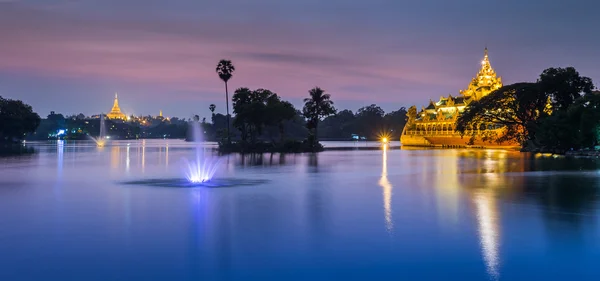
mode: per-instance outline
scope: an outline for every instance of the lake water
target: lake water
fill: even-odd
[[[367,280],[600,280],[600,240],[599,213],[600,163],[594,159],[575,159],[532,156],[511,151],[479,150],[403,150],[399,149],[328,151],[317,154],[224,156],[216,177],[240,185],[220,188],[175,188],[125,184],[129,181],[183,177],[182,158],[194,156],[189,144],[179,141],[114,142],[110,147],[98,148],[90,143],[32,144],[35,154],[0,159],[0,280]]]

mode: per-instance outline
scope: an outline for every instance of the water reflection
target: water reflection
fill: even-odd
[[[64,144],[64,140],[58,140],[57,143],[57,170],[59,178],[63,177],[62,176],[64,161],[64,148],[65,150]]]
[[[245,167],[258,166],[278,166],[295,165],[297,156],[293,154],[275,153],[263,153],[265,154],[257,153],[253,153],[249,154],[233,154],[228,157],[234,157],[235,163],[239,166]],[[287,161],[291,159],[293,161]]]
[[[383,157],[382,162],[382,170],[381,177],[378,184],[382,187],[383,199],[384,215],[386,227],[387,230],[390,234],[393,230],[392,209],[391,205],[392,203],[392,189],[393,187],[389,181],[387,177],[387,146],[383,146],[382,153]]]
[[[457,165],[462,165],[460,183],[467,192],[473,205],[473,211],[477,221],[477,232],[479,239],[479,244],[487,272],[492,280],[500,279],[500,266],[501,262],[500,255],[501,236],[500,221],[500,214],[498,207],[497,196],[504,194],[517,194],[523,184],[522,177],[518,176],[509,177],[507,172],[521,172],[525,170],[525,163],[521,157],[513,157],[509,152],[501,150],[469,150],[457,152]]]
[[[118,169],[120,162],[120,147],[118,146],[115,146],[111,147],[111,167],[114,169]]]
[[[126,149],[126,172],[129,173],[130,169],[130,146],[128,145]]]
[[[146,172],[145,171],[145,155],[146,143],[146,139],[142,140],[142,145],[141,143],[142,149],[141,163],[142,167],[142,173]]]
[[[316,153],[310,153],[308,159],[308,172],[314,173],[318,173],[319,171],[319,167],[318,154]]]
[[[475,191],[472,197],[475,206],[475,210],[478,224],[478,230],[481,249],[488,273],[493,279],[498,279],[499,275],[499,243],[500,233],[498,223],[498,215],[496,207],[496,202],[493,194],[491,190],[484,188]]]
[[[459,218],[459,196],[461,192],[461,187],[458,181],[459,169],[459,164],[456,160],[457,151],[453,150],[444,151],[444,157],[440,157],[434,164],[435,170],[432,172],[436,173],[435,181],[436,195],[435,199],[438,207],[438,215],[442,218],[441,223],[455,225]],[[423,173],[427,175],[428,173]]]
[[[267,183],[255,188],[195,189],[124,188],[104,179],[105,172],[117,167],[125,174],[142,178],[151,177],[140,173],[144,166],[152,177],[173,177],[178,170],[177,160],[193,153],[186,144],[141,142],[121,147],[74,147],[68,143],[42,147],[41,157],[28,165],[29,173],[39,175],[39,183],[25,176],[15,178],[32,186],[3,199],[1,206],[4,221],[15,220],[5,231],[17,240],[21,239],[18,233],[30,233],[48,226],[44,214],[54,214],[55,231],[81,226],[81,236],[103,235],[113,246],[99,261],[106,267],[121,267],[110,257],[114,252],[125,249],[125,259],[145,261],[133,253],[163,252],[170,257],[159,265],[166,272],[193,272],[201,280],[242,279],[241,275],[253,273],[257,280],[282,268],[293,270],[314,269],[326,261],[339,267],[339,272],[360,275],[360,263],[374,268],[368,272],[374,276],[386,271],[391,275],[424,275],[422,268],[391,268],[386,265],[420,259],[441,265],[449,260],[477,262],[436,267],[426,278],[406,278],[424,280],[439,279],[464,271],[468,280],[512,278],[523,270],[523,257],[528,257],[530,264],[583,269],[584,273],[595,273],[585,267],[593,263],[599,249],[597,224],[599,175],[597,171],[582,171],[598,168],[598,161],[591,159],[567,159],[539,158],[508,151],[474,150],[424,150],[352,152],[329,151],[318,154],[234,154],[222,156],[232,163],[219,176],[270,179]],[[54,252],[63,250],[65,244],[39,239],[41,245]],[[105,211],[105,204],[121,199],[119,217]],[[71,254],[76,255],[89,242],[75,237]],[[47,182],[55,184],[56,198],[45,197]],[[545,268],[532,266],[532,274],[552,277]],[[33,250],[37,257],[52,256],[40,246]],[[89,218],[80,212],[91,208],[99,211]],[[307,278],[325,274],[317,271],[305,270]],[[4,172],[3,177],[7,180],[15,170]],[[79,183],[85,180],[89,188],[81,189]],[[53,262],[42,258],[36,258],[41,262]],[[7,257],[1,263],[12,263]],[[110,211],[117,205],[110,203]],[[393,234],[394,244],[388,239]]]

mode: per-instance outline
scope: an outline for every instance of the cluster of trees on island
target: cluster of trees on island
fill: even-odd
[[[230,150],[250,151],[257,150],[308,151],[317,151],[322,149],[317,139],[336,140],[352,140],[354,136],[367,140],[377,139],[384,135],[389,138],[399,138],[406,121],[406,109],[404,108],[386,114],[382,108],[374,104],[360,108],[355,114],[350,110],[337,111],[329,94],[319,87],[309,90],[309,96],[304,99],[304,105],[302,110],[296,109],[293,104],[282,99],[278,94],[266,89],[251,90],[247,88],[240,88],[235,91],[232,98],[233,111],[232,130],[229,135],[234,138],[236,142],[228,143],[226,137],[221,137],[221,145],[223,149]],[[227,132],[222,130],[223,126],[219,126],[218,115],[213,114],[213,125],[218,128],[216,132],[222,136],[227,136]],[[215,108],[212,104],[211,110]]]
[[[495,124],[504,128],[501,133],[490,131],[482,139],[492,142],[512,141],[521,144],[524,150],[531,151],[556,151],[592,149],[598,145],[600,138],[600,92],[594,92],[594,85],[590,78],[582,76],[572,67],[566,68],[550,68],[543,71],[536,82],[523,82],[504,86],[479,100],[470,104],[459,117],[457,123],[457,131],[471,138],[475,137],[474,131],[469,129],[484,124]]]
[[[303,100],[304,104],[302,110],[297,109],[289,102],[284,100],[277,94],[267,89],[260,89],[252,90],[245,87],[236,89],[232,98],[232,104],[234,116],[232,124],[235,130],[231,132],[229,124],[229,114],[226,119],[227,128],[219,143],[222,150],[227,151],[288,151],[292,152],[309,151],[319,151],[323,149],[319,142],[319,138],[341,140],[351,140],[353,135],[363,139],[374,139],[383,136],[398,139],[406,122],[406,111],[404,107],[387,114],[378,106],[374,104],[360,108],[356,114],[349,110],[337,111],[331,98],[323,89],[316,87],[308,91],[308,97]],[[226,106],[229,102],[227,83],[232,78],[235,68],[230,60],[220,60],[215,71],[225,84]],[[213,113],[213,124],[218,126],[217,117],[214,113],[215,106],[211,104],[210,108]],[[236,138],[236,142],[231,141],[232,136]]]

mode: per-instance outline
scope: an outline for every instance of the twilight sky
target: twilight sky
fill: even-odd
[[[209,117],[208,105],[215,102],[218,112],[224,112],[224,86],[214,71],[219,58],[232,59],[237,69],[230,81],[230,89],[242,87],[271,89],[300,108],[302,99],[311,87],[320,86],[330,93],[338,108],[356,109],[375,102],[387,112],[415,104],[420,106],[441,95],[458,94],[476,73],[486,45],[489,49],[491,62],[506,84],[523,81],[534,81],[544,68],[573,66],[583,75],[591,77],[600,87],[600,2],[593,0],[505,0],[501,1],[459,0],[192,0],[0,0],[0,96],[25,100],[43,117],[52,110],[66,114],[96,114],[110,110],[114,93],[118,91],[122,109],[128,114],[157,115],[161,108],[166,116],[189,117],[193,114]]]

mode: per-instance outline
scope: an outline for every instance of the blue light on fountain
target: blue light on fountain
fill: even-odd
[[[199,184],[208,182],[213,178],[217,171],[221,160],[217,157],[212,157],[206,154],[203,145],[203,139],[200,124],[197,120],[189,122],[189,128],[191,133],[190,140],[195,143],[195,159],[192,161],[185,159],[187,166],[186,178],[190,183]]]

